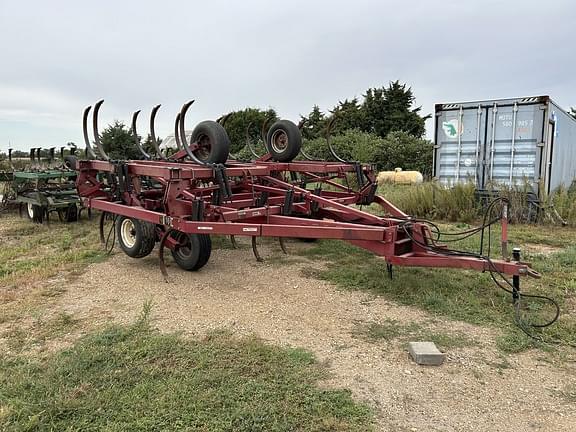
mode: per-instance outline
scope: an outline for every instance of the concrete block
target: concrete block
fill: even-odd
[[[412,358],[417,364],[422,365],[432,365],[436,366],[440,365],[444,362],[446,355],[438,350],[437,346],[432,342],[409,342],[408,346],[409,352]]]

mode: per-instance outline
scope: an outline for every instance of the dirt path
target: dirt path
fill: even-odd
[[[495,331],[460,323],[435,319],[432,325],[436,331],[462,331],[475,340],[479,346],[450,350],[448,360],[443,366],[434,368],[420,367],[410,361],[401,341],[370,341],[354,335],[358,323],[395,319],[402,323],[429,322],[433,317],[414,308],[400,306],[366,293],[342,291],[327,283],[302,276],[303,263],[279,264],[256,263],[248,249],[214,251],[211,261],[200,273],[186,273],[173,266],[169,267],[171,283],[164,283],[155,256],[136,261],[119,253],[106,262],[90,266],[86,272],[72,281],[67,290],[57,301],[57,309],[71,314],[92,326],[112,320],[128,322],[141,312],[144,301],[152,300],[155,325],[166,331],[178,330],[188,334],[201,334],[210,329],[225,328],[241,334],[253,333],[274,343],[303,347],[316,353],[318,359],[327,363],[334,374],[327,385],[349,387],[358,399],[366,401],[376,409],[382,431],[576,431],[576,407],[560,395],[561,390],[576,383],[574,367],[552,365],[535,352],[512,356],[503,361],[493,345]]]

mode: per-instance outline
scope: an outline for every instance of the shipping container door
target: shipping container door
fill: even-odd
[[[542,141],[542,129],[544,112],[541,104],[516,104],[500,106],[496,103],[487,110],[488,122],[487,141],[484,157],[484,180],[483,189],[493,189],[503,185],[508,186],[522,186],[527,183],[537,192],[538,174],[541,148],[538,144]]]
[[[454,109],[443,109],[437,113],[436,125],[435,176],[439,182],[447,186],[451,186],[457,183],[472,182],[477,185],[481,184],[483,147],[485,140],[485,112],[480,106],[474,107],[465,107],[460,106]]]

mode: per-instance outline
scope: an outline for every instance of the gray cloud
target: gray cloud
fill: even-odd
[[[431,112],[435,102],[543,94],[549,94],[563,106],[576,105],[576,84],[573,27],[576,17],[576,5],[571,1],[452,1],[364,1],[345,2],[323,1],[223,1],[199,2],[103,1],[90,3],[68,1],[32,2],[0,0],[0,148],[5,149],[10,141],[17,148],[25,149],[33,145],[56,146],[71,140],[81,142],[80,117],[83,108],[101,98],[107,99],[102,112],[102,125],[116,118],[127,120],[134,109],[149,110],[155,103],[163,103],[158,129],[161,136],[170,133],[174,114],[183,102],[193,97],[197,101],[190,115],[189,124],[246,106],[275,107],[282,116],[294,119],[310,110],[315,103],[328,110],[340,99],[361,95],[366,88],[399,79],[411,85],[424,112]]]

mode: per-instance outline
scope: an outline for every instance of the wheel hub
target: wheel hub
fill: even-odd
[[[124,219],[121,224],[121,232],[122,242],[129,248],[135,247],[136,239],[136,233],[135,226],[131,219]]]
[[[276,131],[275,131],[271,139],[271,145],[274,151],[276,152],[281,153],[287,149],[288,145],[288,137],[284,130],[278,130]]]
[[[34,216],[34,213],[33,204],[29,203],[27,203],[27,209],[28,215],[30,218],[31,220]]]
[[[197,144],[198,148],[196,149],[195,154],[200,160],[206,160],[210,156],[211,144],[210,138],[206,135],[202,135],[197,139]]]

